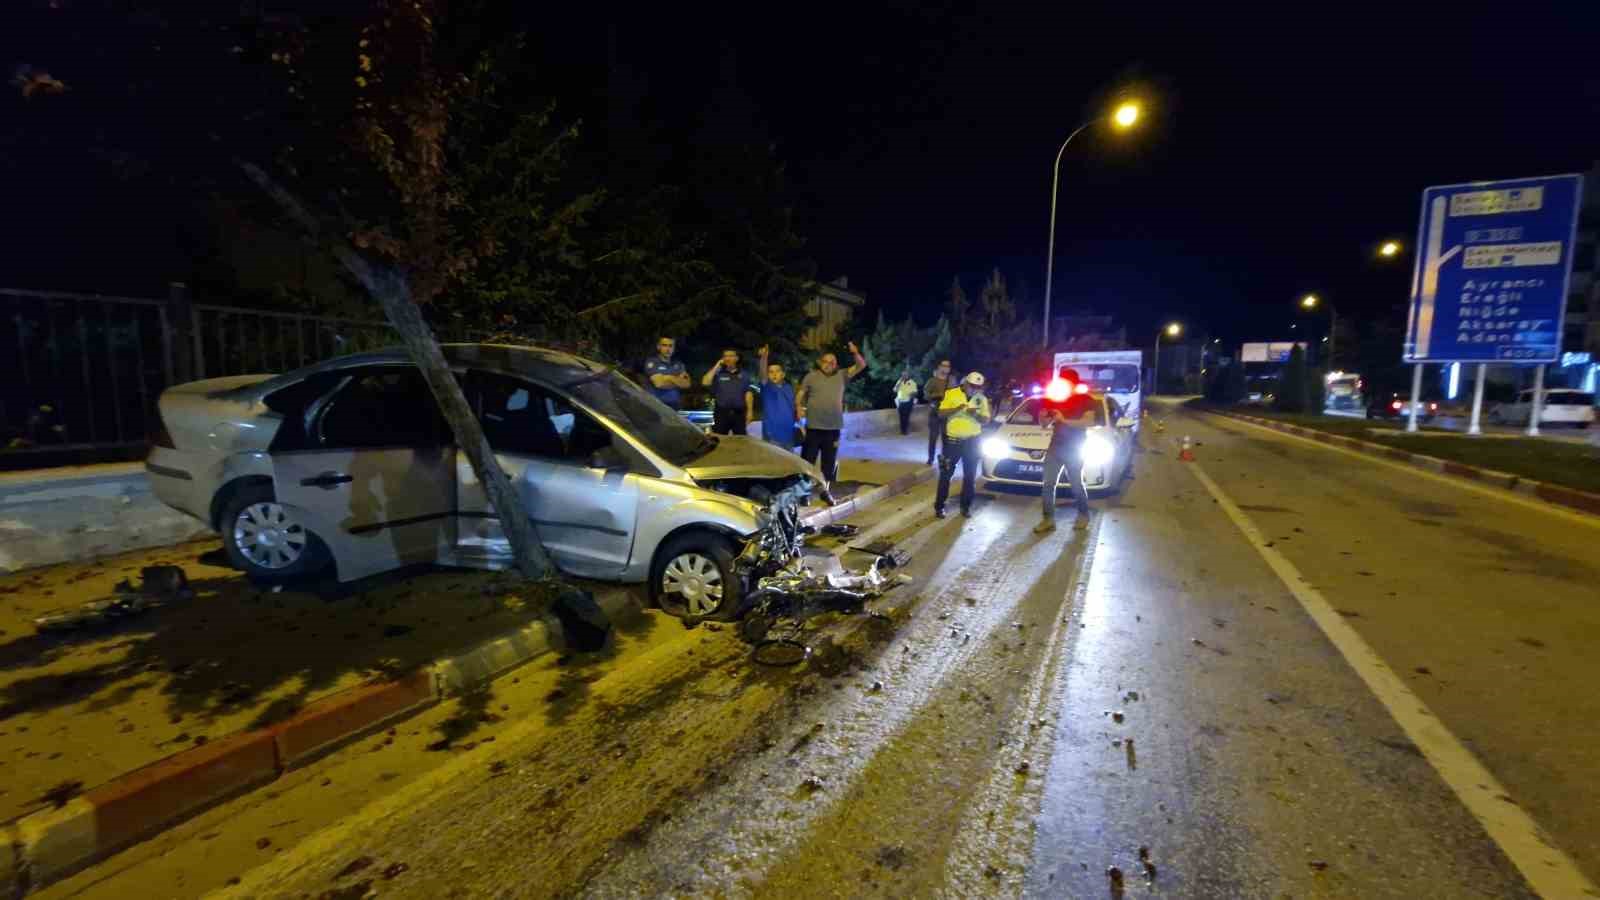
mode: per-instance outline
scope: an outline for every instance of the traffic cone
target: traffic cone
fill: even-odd
[[[1191,438],[1186,434],[1182,439],[1178,459],[1185,462],[1192,462],[1196,460],[1191,446]]]

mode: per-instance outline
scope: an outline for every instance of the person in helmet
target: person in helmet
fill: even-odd
[[[1055,530],[1055,512],[1058,480],[1064,470],[1068,476],[1077,508],[1074,530],[1082,530],[1088,528],[1090,511],[1086,487],[1082,475],[1082,448],[1089,429],[1094,425],[1094,400],[1088,393],[1077,390],[1080,380],[1078,374],[1073,368],[1063,367],[1058,374],[1058,379],[1066,384],[1067,390],[1063,399],[1059,400],[1050,395],[1042,405],[1040,420],[1050,431],[1050,441],[1045,460],[1042,483],[1042,518],[1034,533],[1044,534]]]
[[[944,429],[944,448],[939,461],[939,477],[934,509],[936,518],[946,518],[945,505],[948,499],[950,484],[957,462],[961,464],[963,477],[960,501],[961,514],[970,518],[980,462],[979,446],[983,428],[992,418],[989,402],[983,392],[984,376],[978,372],[971,372],[961,381],[960,385],[947,391],[937,407]]]

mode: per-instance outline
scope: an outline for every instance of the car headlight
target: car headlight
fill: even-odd
[[[1000,437],[988,437],[981,443],[980,449],[983,456],[992,459],[1002,459],[1007,457],[1011,454],[1012,448],[1008,441]]]
[[[1085,466],[1103,466],[1111,462],[1115,454],[1115,448],[1111,441],[1099,435],[1091,434],[1084,440],[1081,450],[1081,460]]]

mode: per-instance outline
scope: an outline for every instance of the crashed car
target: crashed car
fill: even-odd
[[[160,425],[145,466],[156,496],[219,532],[232,565],[254,577],[282,579],[332,568],[338,580],[349,581],[407,565],[428,563],[487,569],[511,567],[511,548],[476,473],[456,444],[420,373],[399,349],[341,357],[282,375],[253,375],[206,380],[169,388],[158,400]],[[459,344],[442,348],[498,460],[526,507],[554,563],[567,575],[647,584],[652,598],[669,614],[726,619],[738,613],[748,573],[734,563],[779,522],[792,523],[822,474],[799,457],[755,439],[708,436],[609,366],[558,351],[526,346]]]

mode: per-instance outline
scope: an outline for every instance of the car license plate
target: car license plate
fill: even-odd
[[[1042,477],[1043,471],[1043,464],[1019,463],[1017,466],[1018,473],[1024,475],[1033,475]]]

